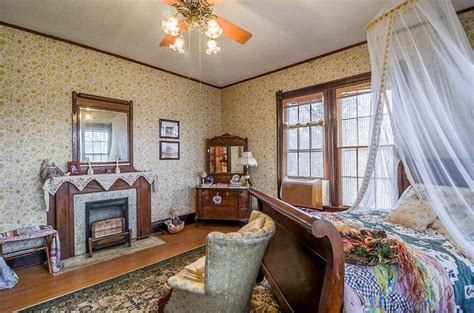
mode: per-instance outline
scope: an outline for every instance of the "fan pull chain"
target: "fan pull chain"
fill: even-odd
[[[188,48],[189,52],[188,65],[188,79],[192,78],[191,77],[191,64],[192,60],[191,55],[192,55],[191,50],[191,31],[188,31]]]
[[[200,97],[202,94],[202,58],[201,35],[201,28],[199,28],[199,79]]]

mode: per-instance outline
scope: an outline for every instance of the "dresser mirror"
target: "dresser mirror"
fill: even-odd
[[[220,183],[228,183],[232,176],[236,174],[241,175],[243,174],[243,167],[240,163],[240,158],[243,152],[247,150],[247,138],[243,138],[227,134],[208,139],[206,147],[206,170],[208,174],[214,177],[215,182]]]
[[[240,164],[239,159],[241,157],[243,150],[243,146],[211,146],[209,149],[209,154],[210,166],[209,173],[243,173],[243,166]]]
[[[73,92],[73,160],[78,161],[83,165],[90,163],[95,167],[105,167],[113,165],[117,163],[126,170],[132,170],[132,101],[127,101],[96,96]]]

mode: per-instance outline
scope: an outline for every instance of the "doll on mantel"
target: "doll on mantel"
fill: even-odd
[[[46,159],[42,161],[41,166],[40,172],[40,176],[43,181],[45,181],[50,177],[64,176],[64,172],[59,169],[55,164],[55,163],[49,160],[50,159]]]

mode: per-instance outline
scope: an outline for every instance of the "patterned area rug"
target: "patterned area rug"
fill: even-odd
[[[205,248],[201,247],[192,251],[136,271],[73,293],[24,310],[23,312],[40,312],[91,311],[156,311],[159,298],[161,294],[162,287],[166,280],[182,269],[188,264],[193,262],[205,254]],[[258,313],[267,313],[280,312],[279,307],[271,292],[269,284],[264,280],[253,289],[251,312]]]
[[[159,237],[158,234],[151,234],[148,238],[137,240],[132,241],[132,246],[128,248],[128,245],[124,244],[112,247],[97,250],[93,252],[93,257],[91,258],[86,254],[80,255],[61,261],[62,267],[61,271],[54,275],[59,275],[69,271],[74,270],[80,267],[97,263],[113,259],[121,256],[126,255],[133,253],[155,246],[161,245],[167,243]]]

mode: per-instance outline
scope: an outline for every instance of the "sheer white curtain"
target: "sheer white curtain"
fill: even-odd
[[[119,161],[129,161],[128,154],[128,129],[127,118],[126,114],[122,113],[116,113],[111,120],[112,127],[111,136],[111,145],[109,155],[109,160],[114,161],[118,158]]]
[[[473,177],[474,137],[474,76],[473,51],[450,1],[428,0],[391,1],[368,26],[367,32],[372,71],[372,111],[373,115],[370,151],[364,179],[354,209],[377,208],[376,197],[372,189],[377,185],[377,168],[390,169],[388,153],[384,153],[384,138],[390,138],[390,128],[393,130],[393,139],[409,177],[419,196],[425,198],[440,221],[455,241],[470,257],[474,257],[474,215],[473,211],[474,189]],[[384,127],[388,124],[384,111],[388,114],[391,127]]]

